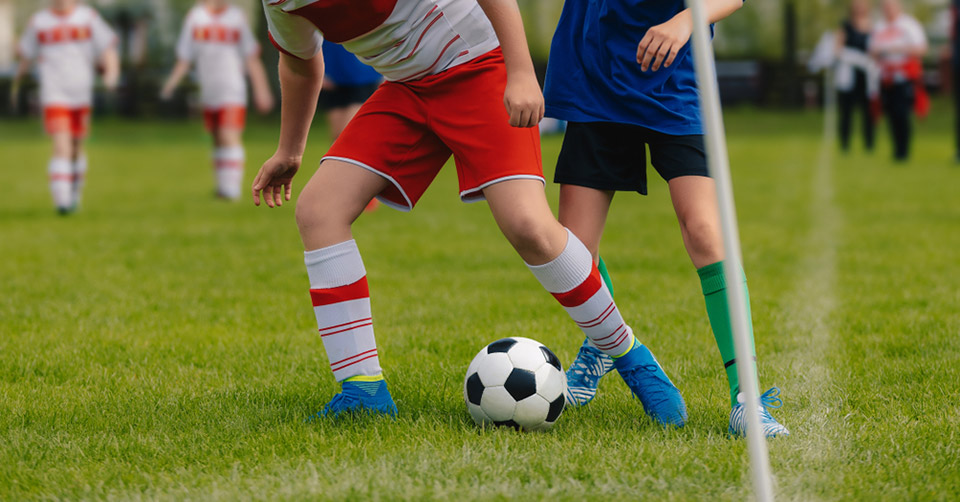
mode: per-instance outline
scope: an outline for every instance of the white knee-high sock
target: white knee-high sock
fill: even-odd
[[[72,164],[68,158],[52,157],[49,162],[48,169],[50,190],[53,200],[55,206],[60,209],[69,209],[72,205],[72,186],[74,177]]]
[[[80,155],[73,163],[73,169],[74,177],[72,187],[72,194],[73,204],[78,207],[82,200],[83,190],[88,167],[87,157],[84,155]]]
[[[241,194],[245,159],[245,154],[243,146],[238,146],[219,147],[215,149],[214,158],[215,175],[218,193],[222,196],[231,199],[239,198]]]
[[[632,348],[634,341],[633,333],[622,317],[608,289],[604,287],[602,279],[589,251],[575,235],[568,230],[568,240],[564,251],[551,262],[537,266],[527,265],[543,286],[557,299],[591,342],[604,353],[613,357],[622,356]]]
[[[321,337],[336,380],[340,381],[357,376],[378,376],[382,373],[373,328],[370,301],[365,269],[355,240],[350,240],[329,247],[305,252],[305,261],[310,281],[310,292]]]

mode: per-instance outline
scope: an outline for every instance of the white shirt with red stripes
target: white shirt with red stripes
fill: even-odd
[[[37,69],[40,82],[40,98],[43,106],[62,106],[74,108],[91,106],[95,75],[95,68],[103,52],[116,43],[116,36],[97,11],[87,5],[78,5],[69,12],[59,12],[48,8],[35,13],[31,18],[18,44],[18,50],[23,58],[37,61]]]
[[[906,80],[906,76],[901,74],[904,66],[910,61],[911,56],[906,52],[923,48],[927,46],[927,38],[921,24],[914,18],[906,14],[902,14],[893,21],[881,20],[874,29],[870,38],[870,51],[879,53],[879,62],[885,78],[897,81]]]
[[[259,53],[260,47],[253,34],[247,19],[242,10],[234,5],[215,12],[202,4],[191,9],[185,19],[179,38],[176,50],[178,59],[194,63],[201,92],[201,104],[207,108],[219,108],[230,105],[245,106],[247,101],[246,59]]]
[[[390,81],[404,81],[417,80],[469,61],[500,46],[491,24],[475,0],[263,0],[271,41],[282,51],[302,59],[312,58],[320,51],[323,40],[339,43]]]

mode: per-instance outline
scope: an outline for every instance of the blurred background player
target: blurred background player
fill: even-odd
[[[111,90],[118,84],[119,68],[115,34],[95,10],[74,0],[52,0],[49,7],[38,12],[32,16],[19,42],[18,51],[20,62],[13,79],[11,98],[16,102],[19,83],[35,61],[40,84],[40,96],[45,128],[53,142],[53,153],[48,165],[49,183],[54,204],[59,213],[67,214],[79,208],[87,169],[87,160],[83,148],[83,142],[88,132],[96,67],[102,68],[104,85]]]
[[[876,26],[870,37],[869,48],[870,52],[878,61],[881,71],[881,97],[884,111],[888,119],[894,145],[894,158],[898,161],[905,161],[909,158],[911,137],[911,108],[915,107],[919,115],[924,116],[929,109],[929,100],[925,92],[922,79],[923,66],[922,59],[928,48],[926,36],[922,26],[917,20],[903,11],[899,0],[883,0],[883,18]]]
[[[318,102],[320,109],[325,112],[332,140],[336,140],[349,122],[356,114],[362,105],[374,92],[383,80],[382,76],[369,66],[362,63],[339,44],[328,42],[322,45],[325,72],[322,89]],[[379,205],[378,199],[372,199],[366,207],[366,211],[374,211]]]
[[[196,65],[206,128],[212,136],[214,145],[213,160],[217,196],[226,199],[237,199],[241,194],[245,157],[242,138],[246,117],[247,90],[245,74],[250,76],[254,102],[258,111],[265,113],[273,108],[273,98],[260,57],[260,47],[253,34],[243,11],[226,0],[203,0],[191,9],[186,17],[176,48],[178,61],[160,93],[163,99],[170,99],[178,85],[190,70],[192,63]]]
[[[383,79],[373,68],[362,63],[351,53],[337,43],[325,43],[322,48],[325,72],[323,85],[319,100],[320,109],[326,113],[332,139],[336,140],[349,122],[359,110],[361,106],[375,91]]]
[[[869,0],[851,0],[848,16],[842,23],[841,29],[837,35],[837,65],[835,79],[838,93],[839,123],[839,135],[840,145],[843,151],[849,150],[853,117],[856,112],[860,113],[865,148],[869,151],[873,150],[875,134],[875,122],[871,112],[871,100],[879,91],[876,65],[868,55],[868,43],[872,25]]]

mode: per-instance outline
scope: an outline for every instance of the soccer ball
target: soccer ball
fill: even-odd
[[[550,428],[559,417],[564,407],[565,375],[558,359],[547,347],[529,338],[513,337],[496,341],[483,348],[475,357],[468,368],[464,384],[464,397],[469,413],[478,425],[508,426],[525,431],[545,430]]]

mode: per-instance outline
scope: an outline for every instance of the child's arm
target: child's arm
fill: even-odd
[[[22,78],[27,74],[32,64],[30,59],[21,56],[16,70],[12,78],[10,92],[10,105],[12,110],[16,110],[18,105],[19,89]]]
[[[317,52],[312,58],[304,60],[284,53],[280,53],[279,73],[281,88],[281,126],[279,143],[275,154],[263,164],[255,178],[252,190],[255,205],[260,205],[260,191],[268,207],[281,206],[283,202],[291,200],[292,190],[292,179],[299,169],[322,83],[324,70],[322,52]]]
[[[510,118],[510,125],[517,127],[535,127],[544,116],[544,101],[529,52],[519,10],[515,0],[478,0],[479,4],[490,21],[499,39],[503,53],[507,71],[507,84],[504,96],[504,103]]]
[[[273,109],[274,101],[266,73],[258,53],[247,57],[247,72],[249,76],[253,93],[253,98],[254,104],[258,111],[262,113],[267,113]]]
[[[184,60],[178,60],[163,87],[160,94],[162,99],[166,100],[171,99],[176,88],[189,71],[191,66],[190,61]]]
[[[100,62],[103,69],[103,75],[102,77],[104,85],[108,90],[112,91],[116,89],[119,82],[120,70],[119,56],[118,51],[114,45],[104,50],[100,58]]]
[[[687,44],[692,33],[693,25],[690,9],[685,9],[665,23],[650,28],[638,45],[637,56],[637,61],[641,66],[642,71],[652,70],[656,71],[663,67],[670,67],[680,50]],[[715,23],[727,17],[743,6],[743,0],[703,0],[707,10],[707,17],[710,23]]]

